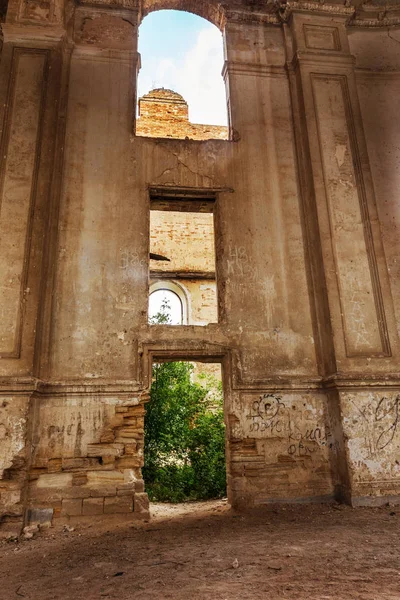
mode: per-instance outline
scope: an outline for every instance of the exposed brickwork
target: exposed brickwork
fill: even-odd
[[[138,508],[134,509],[135,493],[139,492],[142,509],[139,518],[146,518],[144,487],[140,469],[143,464],[144,404],[116,405],[114,415],[101,430],[98,442],[87,444],[86,457],[72,458],[57,457],[46,460],[38,460],[30,471],[30,490],[31,504],[53,509],[55,517],[70,517],[108,513],[137,512]]]
[[[191,213],[171,211],[151,211],[150,218],[150,252],[163,255],[170,259],[169,262],[151,260],[149,268],[166,272],[183,271],[200,271],[212,273],[215,271],[215,256],[213,222],[213,215],[208,213]]]
[[[153,90],[139,99],[139,117],[136,124],[136,136],[153,137],[200,140],[215,139],[228,139],[228,128],[224,126],[198,124],[189,122],[188,105],[181,95],[169,89],[160,88]]]

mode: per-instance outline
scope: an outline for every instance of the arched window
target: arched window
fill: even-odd
[[[176,283],[169,281],[160,281],[152,284],[150,288],[149,299],[149,304],[148,315],[150,324],[180,325],[188,323],[188,302],[187,297],[183,289]]]
[[[218,28],[207,20],[192,13],[174,10],[163,10],[150,13],[144,18],[139,30],[139,50],[141,57],[141,67],[138,79],[138,117],[136,123],[136,136],[204,140],[209,139],[228,139],[226,91],[221,74],[224,60],[222,35]]]

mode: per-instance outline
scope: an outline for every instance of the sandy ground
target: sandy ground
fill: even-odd
[[[138,524],[116,521],[106,521],[76,526],[73,531],[65,531],[59,526],[41,532],[31,540],[0,543],[0,600],[103,600],[154,600],[163,599],[186,600],[272,600],[280,598],[299,600],[400,600],[400,508],[363,509],[335,506],[289,506],[270,507],[243,515],[232,512],[224,501],[178,505],[153,505],[151,522]]]

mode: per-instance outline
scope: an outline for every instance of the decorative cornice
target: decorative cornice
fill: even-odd
[[[256,24],[266,24],[279,25],[281,21],[279,14],[279,7],[275,6],[275,10],[270,12],[266,11],[265,12],[244,10],[240,9],[226,9],[225,12],[226,21],[229,22],[249,24],[253,23]]]
[[[0,377],[0,392],[1,396],[8,395],[12,396],[15,395],[29,395],[35,391],[37,387],[38,380],[36,378],[27,376],[28,377],[14,377]]]
[[[146,394],[138,381],[130,380],[118,380],[94,378],[92,379],[67,379],[63,381],[45,381],[32,377],[0,377],[0,396],[24,395],[47,396],[73,396],[91,395],[125,397],[138,397],[138,402],[145,401]]]
[[[354,15],[356,9],[352,6],[349,6],[348,3],[342,5],[338,4],[331,4],[317,1],[311,2],[304,2],[300,0],[290,0],[281,2],[281,4],[279,12],[281,21],[286,22],[294,12],[310,12],[314,14],[327,14],[344,18],[349,19]]]
[[[97,7],[104,8],[114,8],[130,10],[139,11],[139,4],[138,0],[78,0],[77,4],[81,6]]]
[[[230,74],[248,75],[253,76],[255,75],[269,77],[286,77],[286,70],[285,66],[275,65],[270,65],[247,63],[242,63],[230,61],[225,61],[222,73],[223,78],[225,79],[228,73]]]
[[[109,380],[95,379],[91,380],[86,379],[66,380],[61,382],[51,381],[50,382],[38,381],[36,388],[36,393],[43,395],[79,395],[92,394],[109,396],[110,395],[124,396],[141,395],[142,391],[139,382],[128,380],[115,381]]]
[[[368,79],[376,79],[383,80],[381,79],[396,80],[400,80],[400,70],[394,70],[390,71],[384,70],[368,69],[356,67],[354,72],[358,80],[363,78]]]
[[[66,32],[64,28],[58,25],[50,24],[38,25],[10,23],[3,23],[1,26],[2,34],[4,43],[11,42],[15,42],[28,43],[32,41],[39,42],[44,46],[49,45],[54,45],[54,43],[62,41],[66,36]]]
[[[299,0],[277,0],[272,2],[268,1],[264,7],[251,10],[246,7],[229,8],[225,6],[225,17],[228,22],[245,23],[258,23],[276,25],[287,22],[293,13],[298,12],[334,16],[344,19],[350,27],[387,27],[400,25],[400,5],[390,4],[383,7],[375,4],[363,5],[359,8],[353,6],[351,0],[344,0],[342,4],[333,2],[326,2],[322,0],[307,1]]]
[[[350,24],[357,27],[387,27],[400,25],[400,4],[388,4],[384,6],[373,4],[363,4],[356,12]]]
[[[359,15],[361,16],[356,15],[351,21],[350,24],[352,27],[371,28],[384,28],[389,27],[400,26],[400,11],[393,11],[394,14],[388,16],[388,12],[382,13],[378,16],[374,18],[368,18],[367,16]]]
[[[293,67],[296,68],[300,63],[303,65],[307,64],[312,66],[319,67],[334,63],[339,69],[340,67],[347,68],[353,68],[356,62],[355,56],[348,54],[322,52],[305,52],[297,51],[293,57],[292,62]]]

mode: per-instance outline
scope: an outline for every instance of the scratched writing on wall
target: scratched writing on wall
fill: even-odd
[[[309,418],[304,418],[293,404],[286,405],[281,396],[276,394],[266,393],[254,399],[246,416],[248,433],[257,437],[279,438],[287,445],[286,452],[293,457],[299,457],[310,456],[324,446],[332,446],[332,440],[329,426],[325,423],[312,422]]]

